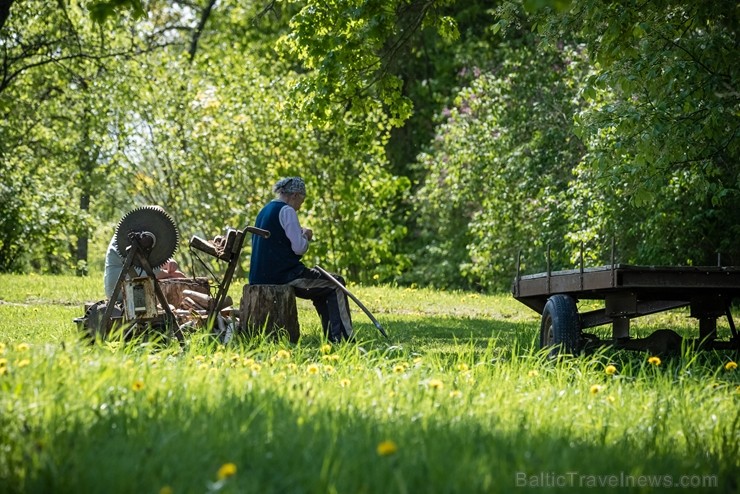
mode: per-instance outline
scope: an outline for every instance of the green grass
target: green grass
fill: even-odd
[[[652,366],[647,354],[604,351],[578,358],[548,359],[535,347],[540,317],[505,294],[492,296],[383,287],[351,287],[391,335],[386,341],[360,310],[352,307],[359,344],[326,346],[311,305],[299,300],[302,336],[299,344],[239,339],[223,347],[203,333],[194,334],[184,346],[138,342],[91,345],[80,342],[72,319],[81,315],[83,302],[102,299],[102,280],[97,276],[86,278],[0,275],[0,488],[0,492],[200,493],[205,492],[305,493],[466,492],[675,492],[666,483],[704,484],[704,492],[738,492],[736,474],[740,465],[740,371],[725,368],[737,356],[722,352],[685,353]],[[640,335],[665,326],[690,334],[696,326],[684,310],[644,318],[634,329]],[[240,286],[234,284],[231,295],[238,301]],[[613,376],[604,372],[608,364],[617,368]]]

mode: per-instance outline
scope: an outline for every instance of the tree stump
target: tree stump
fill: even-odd
[[[286,285],[245,285],[243,289],[243,295],[240,308],[240,330],[251,336],[262,333],[278,337],[287,334],[291,343],[297,343],[300,333],[295,295],[293,287]]]

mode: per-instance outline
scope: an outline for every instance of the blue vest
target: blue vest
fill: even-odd
[[[249,283],[253,285],[262,284],[285,284],[297,278],[306,267],[300,262],[301,257],[293,252],[290,241],[280,223],[279,216],[280,210],[287,204],[278,200],[274,200],[266,205],[257,216],[254,226],[270,231],[271,235],[268,239],[252,234],[252,249],[250,262]]]

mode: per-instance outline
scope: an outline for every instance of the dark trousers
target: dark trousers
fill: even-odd
[[[297,279],[293,280],[290,284],[294,287],[295,295],[300,298],[311,300],[321,320],[322,328],[325,336],[329,341],[338,342],[352,337],[353,332],[346,294],[332,282],[323,277],[318,270],[306,267]],[[346,281],[340,276],[332,274],[333,277],[344,286]]]

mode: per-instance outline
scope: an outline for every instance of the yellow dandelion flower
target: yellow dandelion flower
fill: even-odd
[[[605,368],[605,373],[610,376],[615,374],[617,372],[617,368],[613,365],[607,365]]]
[[[205,357],[202,355],[197,355],[193,357],[193,360],[197,363],[201,363],[205,361]]]
[[[245,367],[251,367],[251,365],[255,363],[255,360],[252,358],[245,358],[244,360],[243,358],[242,365]]]
[[[23,359],[21,360],[16,362],[17,367],[21,368],[30,365],[30,360],[28,359]]]
[[[331,355],[326,355],[322,356],[322,359],[328,361],[335,361],[333,362],[339,361],[340,358],[339,355],[335,354],[329,354]]]
[[[3,366],[1,367],[0,368],[0,376],[2,376],[8,373],[8,371],[7,367]]]
[[[444,387],[444,383],[441,380],[437,379],[430,379],[428,382],[428,386],[433,389],[441,389]]]
[[[335,368],[331,365],[328,364],[324,366],[324,370],[325,372],[330,374],[334,372]]]
[[[730,361],[726,363],[724,367],[727,371],[732,371],[737,369],[738,365],[737,363],[733,361]]]
[[[297,369],[298,365],[292,362],[291,362],[286,365],[286,368],[293,371]]]
[[[457,368],[460,372],[464,372],[469,370],[469,366],[465,363],[459,363],[457,367]]]
[[[276,354],[277,359],[285,360],[289,359],[291,357],[291,353],[287,350],[281,349]]]
[[[393,371],[395,373],[403,373],[406,369],[404,365],[398,364],[399,365],[395,365]]]
[[[0,368],[6,367],[7,365],[7,358],[0,358]]]
[[[320,349],[321,353],[325,354],[330,353],[332,348],[330,344],[327,343],[327,344],[322,345]]]
[[[398,446],[394,441],[390,440],[385,440],[378,444],[376,449],[378,456],[387,456],[395,454],[398,450]]]
[[[159,490],[159,494],[173,494],[173,489],[169,485],[165,485]]]
[[[260,372],[262,367],[259,363],[254,362],[250,367],[251,372],[256,373]]]
[[[30,345],[26,343],[21,343],[16,346],[16,350],[19,352],[24,352],[29,350],[30,349]]]
[[[234,476],[237,472],[237,466],[233,463],[224,463],[219,469],[217,473],[218,480],[223,480],[230,477]]]
[[[450,391],[450,397],[453,398],[458,398],[462,397],[462,392],[458,390],[454,390]]]
[[[651,356],[648,360],[648,363],[652,365],[657,366],[661,365],[661,360],[659,357],[655,356]]]
[[[344,378],[339,383],[342,388],[344,388],[348,387],[351,383],[350,379]]]
[[[142,390],[144,388],[144,384],[142,381],[136,380],[132,385],[132,390],[137,392]]]
[[[606,397],[606,400],[610,403],[614,403],[616,402],[616,398],[612,395],[610,395]]]
[[[602,391],[603,387],[603,386],[597,384],[590,386],[590,393],[593,394],[597,394]]]
[[[539,371],[533,369],[528,372],[528,376],[531,377],[537,377],[539,375]]]
[[[316,364],[309,364],[307,368],[307,372],[310,374],[317,374],[320,370],[319,366]]]

